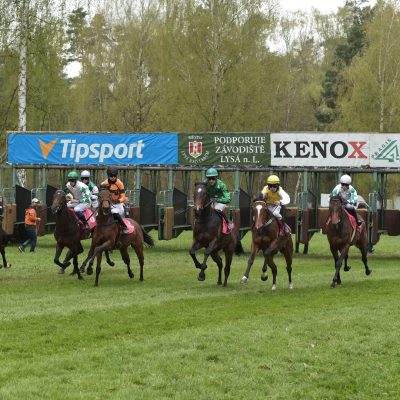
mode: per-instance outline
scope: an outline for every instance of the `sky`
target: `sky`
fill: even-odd
[[[341,7],[345,4],[345,0],[280,0],[280,3],[283,10],[293,11],[300,9],[304,11],[309,11],[313,8],[317,9],[324,13],[333,12],[331,11],[336,11],[338,7]],[[367,3],[372,6],[376,3],[376,0],[369,0],[366,4],[367,6]]]

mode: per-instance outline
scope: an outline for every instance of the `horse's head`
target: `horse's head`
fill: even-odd
[[[55,214],[59,213],[67,204],[66,195],[64,191],[62,190],[58,190],[54,193],[51,208],[52,213]]]
[[[211,202],[212,202],[207,192],[207,186],[204,182],[199,182],[195,184],[194,197],[194,206],[195,216],[198,217],[201,212],[205,209],[210,206]]]
[[[101,187],[99,191],[98,199],[99,203],[99,211],[100,211],[105,215],[109,214],[110,210],[111,212],[112,198],[111,193],[107,187]]]
[[[332,225],[336,225],[340,222],[342,210],[343,201],[341,196],[337,195],[330,197],[329,208],[329,209],[331,220]]]
[[[271,214],[264,200],[258,200],[258,199],[253,202],[252,216],[253,214],[253,225],[256,230],[262,228],[271,217]]]

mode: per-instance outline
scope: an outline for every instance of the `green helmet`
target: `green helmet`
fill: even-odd
[[[77,180],[78,178],[78,173],[75,171],[71,171],[70,173],[69,171],[67,178],[69,179],[73,179]]]
[[[209,168],[206,172],[206,177],[217,177],[218,175],[218,171],[214,168]]]

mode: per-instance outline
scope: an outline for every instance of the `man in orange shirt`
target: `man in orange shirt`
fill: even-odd
[[[126,203],[125,189],[124,185],[121,180],[117,178],[118,173],[118,169],[114,166],[109,166],[107,169],[107,173],[108,179],[101,183],[101,187],[107,187],[111,193],[112,201],[113,203],[111,209],[114,218],[119,222],[125,233],[127,233],[126,228],[127,228],[122,218],[125,216],[124,205],[125,201]]]
[[[36,247],[37,239],[37,229],[36,225],[41,219],[37,217],[35,206],[39,204],[39,200],[37,198],[33,198],[30,207],[26,209],[25,214],[25,230],[28,238],[18,248],[20,252],[25,252],[25,248],[29,243],[31,244],[30,248],[30,252],[34,252]]]

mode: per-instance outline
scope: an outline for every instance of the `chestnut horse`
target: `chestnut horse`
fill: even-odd
[[[8,241],[8,237],[5,231],[0,227],[0,252],[2,257],[3,265],[0,264],[0,268],[4,267],[5,268],[10,268],[11,266],[11,264],[7,263],[5,252],[5,246],[7,245]]]
[[[265,281],[268,279],[267,270],[267,265],[271,268],[273,279],[272,290],[276,290],[277,267],[273,259],[276,254],[280,252],[284,255],[286,263],[286,268],[288,276],[289,289],[293,288],[291,276],[292,270],[293,244],[291,234],[280,235],[280,228],[278,222],[269,209],[265,201],[258,200],[253,203],[252,215],[253,213],[252,238],[252,242],[251,253],[245,273],[241,280],[241,283],[246,283],[248,279],[251,267],[258,251],[261,250],[264,256],[264,263],[262,269],[261,280]]]
[[[98,286],[99,278],[101,267],[102,254],[105,250],[107,258],[108,251],[113,250],[115,245],[117,236],[120,228],[118,221],[115,220],[111,212],[112,202],[111,192],[107,188],[101,188],[99,192],[99,206],[96,221],[96,226],[93,230],[91,247],[88,256],[80,268],[84,271],[86,264],[89,260],[89,265],[86,272],[90,276],[93,272],[93,265],[95,257],[97,258],[95,286]],[[143,276],[144,258],[143,251],[144,243],[153,246],[154,242],[147,232],[146,233],[141,225],[132,219],[128,219],[129,223],[135,228],[132,233],[121,234],[119,251],[125,264],[126,264],[129,277],[133,279],[134,275],[130,267],[130,259],[127,247],[131,246],[135,251],[139,261],[140,269],[140,281],[143,281]]]
[[[368,266],[367,261],[367,254],[368,242],[365,222],[363,221],[361,226],[355,232],[348,215],[343,206],[342,199],[340,196],[336,195],[331,197],[329,205],[329,213],[328,222],[326,226],[326,232],[330,247],[334,260],[335,273],[331,284],[331,288],[335,288],[337,284],[341,284],[340,271],[343,259],[345,263],[344,270],[347,271],[351,268],[347,263],[349,248],[353,245],[359,248],[365,268],[365,274],[370,275],[372,271]]]
[[[58,190],[54,193],[51,210],[56,216],[56,221],[54,235],[57,243],[56,246],[56,251],[54,259],[54,263],[60,267],[59,273],[63,274],[65,269],[70,265],[70,261],[72,258],[74,267],[73,274],[78,274],[78,279],[83,280],[78,267],[78,255],[84,251],[80,240],[87,238],[89,233],[81,231],[78,223],[72,211],[68,209],[67,204],[66,193],[62,190]],[[59,260],[64,247],[68,247],[68,251],[63,262]]]
[[[194,204],[195,219],[193,229],[193,239],[192,246],[189,252],[194,262],[196,268],[200,269],[198,280],[205,281],[205,271],[207,267],[206,262],[210,255],[218,267],[218,285],[222,285],[222,271],[223,263],[221,258],[218,254],[219,250],[223,250],[225,254],[224,281],[223,286],[226,287],[230,271],[233,253],[238,255],[244,253],[237,230],[232,230],[228,233],[224,234],[222,230],[221,218],[212,207],[212,201],[207,192],[207,184],[203,183],[195,183]],[[203,263],[199,262],[196,256],[196,250],[205,247]]]

